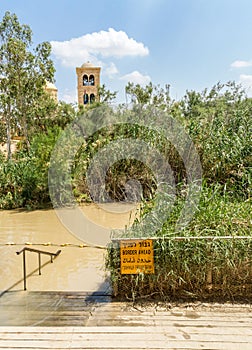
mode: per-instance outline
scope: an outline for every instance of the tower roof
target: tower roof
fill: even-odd
[[[88,62],[83,63],[81,67],[82,68],[94,67],[94,66],[90,61],[86,61]]]
[[[46,81],[46,89],[49,90],[57,90],[57,88],[53,83]]]

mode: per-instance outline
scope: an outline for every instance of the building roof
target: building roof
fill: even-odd
[[[46,82],[46,89],[49,90],[57,90],[56,86],[52,83],[47,81]]]
[[[90,61],[86,61],[88,62],[83,63],[81,67],[82,68],[94,67],[94,66]]]

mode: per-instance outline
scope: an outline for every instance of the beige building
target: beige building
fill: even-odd
[[[85,62],[81,67],[77,67],[76,70],[77,76],[77,80],[78,104],[81,105],[86,105],[94,102],[95,101],[99,101],[98,90],[99,85],[100,87],[100,73],[101,67],[95,67],[92,63],[88,62]]]
[[[55,101],[56,102],[58,102],[58,91],[56,87],[53,83],[47,82],[46,83],[45,90],[46,88],[46,90],[51,96]]]

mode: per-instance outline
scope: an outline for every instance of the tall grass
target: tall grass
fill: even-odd
[[[243,202],[231,199],[227,195],[225,199],[214,186],[210,187],[204,187],[198,211],[194,218],[186,228],[178,234],[174,230],[178,214],[175,210],[160,232],[155,233],[154,245],[155,275],[121,275],[120,268],[119,240],[115,240],[108,248],[107,267],[110,271],[114,287],[114,293],[118,297],[134,300],[145,297],[165,300],[180,299],[202,299],[215,300],[221,298],[225,300],[251,300],[252,294],[252,240],[251,231],[252,227],[251,212],[251,201]],[[225,237],[233,235],[233,239]],[[240,235],[241,239],[234,238]]]
[[[226,84],[218,84],[211,89],[198,93],[193,91],[187,92],[184,98],[170,107],[170,113],[182,123],[192,139],[199,153],[203,170],[203,185],[200,202],[194,216],[188,225],[181,232],[176,232],[175,227],[184,204],[184,192],[187,186],[186,175],[177,153],[169,146],[163,145],[176,177],[177,196],[173,209],[161,230],[148,233],[148,237],[154,237],[155,275],[121,275],[120,270],[119,240],[115,240],[108,248],[107,265],[113,282],[115,295],[133,300],[139,297],[156,297],[164,299],[183,298],[235,300],[240,298],[252,300],[252,238],[251,234],[252,222],[252,100],[246,97],[240,87],[232,83]],[[142,201],[140,221],[152,210],[153,200]],[[135,222],[135,236],[139,237],[138,222]],[[124,233],[125,238],[129,233],[134,238],[134,224],[132,230]],[[176,236],[183,237],[177,241]],[[230,240],[225,236],[234,237]]]

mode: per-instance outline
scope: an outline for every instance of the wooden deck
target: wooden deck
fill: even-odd
[[[248,305],[242,305],[196,304],[175,306],[166,304],[133,306],[132,303],[109,302],[109,297],[98,295],[89,295],[81,293],[40,293],[17,292],[4,294],[0,299],[0,349],[111,349],[183,349],[252,350],[252,307]]]

